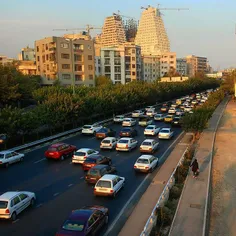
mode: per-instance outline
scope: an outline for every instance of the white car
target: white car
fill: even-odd
[[[136,120],[132,118],[125,118],[122,123],[123,128],[124,127],[127,127],[128,125],[128,127],[136,125]]]
[[[168,114],[175,114],[176,113],[176,109],[173,107],[172,107],[168,110]]]
[[[7,192],[1,195],[0,196],[0,218],[5,219],[10,219],[14,222],[17,218],[18,213],[19,214],[29,206],[33,206],[35,203],[36,197],[35,193],[26,191],[13,191],[11,192]]]
[[[184,111],[183,111],[180,109],[176,109],[176,114],[175,112],[176,116],[183,116],[184,115]]]
[[[190,103],[195,104],[199,103],[195,100],[194,100]]]
[[[104,127],[98,124],[94,124],[92,125],[84,125],[82,129],[82,134],[96,134],[96,132],[102,128]]]
[[[146,172],[152,172],[158,165],[158,161],[159,161],[157,157],[155,157],[152,155],[144,155],[140,156],[137,160],[134,165],[134,169],[135,171]]]
[[[106,138],[102,140],[100,145],[100,149],[115,149],[116,147],[116,145],[118,141],[118,139],[114,137],[106,137]]]
[[[106,174],[100,178],[97,182],[94,188],[94,195],[97,196],[110,196],[115,197],[118,192],[124,187],[125,183],[125,178],[116,175]]]
[[[144,113],[142,110],[136,110],[132,112],[132,116],[133,118],[138,117],[145,114]]]
[[[188,106],[187,105],[184,109],[185,112],[190,112],[192,109],[192,107]]]
[[[113,120],[115,123],[122,123],[125,117],[126,116],[120,115],[118,115],[114,117]]]
[[[154,136],[158,134],[160,130],[160,129],[161,128],[156,125],[149,125],[145,128],[144,133],[144,135],[150,135]]]
[[[164,121],[165,116],[166,115],[162,114],[159,113],[155,115],[154,118],[155,121]]]
[[[173,136],[174,135],[174,131],[170,128],[162,128],[159,133],[158,136],[159,139],[171,139]]]
[[[149,109],[146,113],[146,115],[152,117],[156,114],[158,113],[154,110],[156,109]]]
[[[144,152],[147,153],[145,152],[151,153],[155,152],[158,148],[159,146],[159,142],[155,141],[157,140],[151,139],[147,139],[145,140],[144,140],[140,146],[140,152]]]
[[[155,107],[153,106],[148,106],[144,109],[147,111],[151,109],[155,109]]]
[[[77,150],[74,154],[72,158],[72,163],[81,164],[85,161],[85,159],[91,155],[96,154],[100,153],[99,152],[93,149],[87,148],[84,148]]]
[[[172,103],[171,108],[175,108],[179,105],[177,104],[173,104]]]
[[[17,162],[23,161],[24,157],[24,154],[22,154],[12,151],[1,151],[0,154],[0,166],[3,166],[8,167],[10,163],[11,164]]]
[[[118,151],[129,151],[137,147],[138,143],[138,141],[132,138],[122,138],[117,142],[116,149]]]

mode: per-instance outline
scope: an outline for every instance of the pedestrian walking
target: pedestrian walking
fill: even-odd
[[[192,166],[193,178],[197,178],[197,177],[199,173],[199,166],[197,160],[198,159],[195,159],[190,166],[191,168]]]

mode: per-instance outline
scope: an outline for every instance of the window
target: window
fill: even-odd
[[[120,52],[116,52],[115,50],[114,55],[116,57],[120,57]]]
[[[21,202],[20,201],[20,200],[18,196],[13,199],[13,204],[16,205]]]
[[[135,53],[135,49],[132,49],[132,53]]]
[[[69,48],[69,44],[67,43],[61,43],[60,46],[61,44],[61,48],[69,49],[67,48]]]
[[[120,59],[115,59],[114,62],[115,65],[120,65],[121,64]]]
[[[49,65],[47,65],[47,70],[49,70]]]
[[[47,51],[48,49],[48,44],[45,45],[46,49]]]
[[[115,66],[115,72],[119,72],[117,73],[121,72],[121,67],[119,66]]]
[[[61,56],[61,58],[65,59],[69,59],[71,57],[69,56],[71,55],[67,54],[62,53]]]
[[[37,46],[37,52],[39,52],[39,46]]]
[[[121,74],[115,74],[115,80],[121,80]]]
[[[89,80],[93,80],[93,75],[89,75]]]
[[[109,57],[110,55],[110,51],[104,51],[104,57]]]
[[[29,197],[25,194],[21,194],[18,196],[22,199],[21,200],[27,199],[25,198]]]
[[[88,65],[88,70],[93,70],[93,66],[92,65]]]
[[[40,66],[38,66],[38,71],[40,71]]]
[[[83,50],[84,49],[84,45],[80,44],[74,44],[73,46],[74,50]]]
[[[83,72],[82,71],[82,65],[77,65],[76,63],[75,67],[75,71]]]
[[[82,75],[75,75],[75,80],[78,81],[83,81],[83,79]]]
[[[40,61],[40,57],[38,55],[37,57],[37,61]]]
[[[62,64],[62,69],[70,69],[70,64]]]
[[[93,48],[91,47],[93,46],[89,45],[86,47],[90,50]]]
[[[105,58],[105,63],[103,64],[108,64],[109,66],[110,62],[110,58]]]
[[[42,56],[42,60],[44,64],[45,61],[45,56],[46,55]]]
[[[135,61],[135,57],[132,57],[132,61]]]
[[[93,59],[92,55],[88,55],[88,60],[92,60]]]
[[[132,68],[135,68],[136,67],[135,64],[132,64]]]
[[[83,60],[83,59],[82,55],[74,55],[74,61],[78,61],[82,62]]]
[[[71,75],[69,74],[62,74],[62,79],[68,79],[66,80],[71,79]]]
[[[111,72],[111,70],[110,66],[105,66],[105,72]]]
[[[135,76],[137,74],[134,72],[132,72],[132,76]]]

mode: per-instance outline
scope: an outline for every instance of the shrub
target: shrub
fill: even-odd
[[[177,187],[175,184],[170,190],[169,197],[170,200],[174,199],[178,199],[180,197],[182,189]]]

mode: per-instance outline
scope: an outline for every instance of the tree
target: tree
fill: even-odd
[[[110,79],[105,76],[99,76],[95,78],[95,82],[96,86],[99,86],[112,85],[112,83],[111,79]]]

